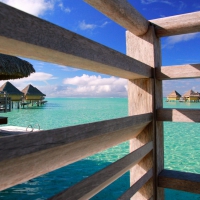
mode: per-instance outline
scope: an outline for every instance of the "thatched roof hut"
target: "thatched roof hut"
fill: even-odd
[[[30,84],[29,85],[25,87],[22,91],[24,94],[24,99],[27,100],[42,100],[46,95],[44,94],[39,90],[35,87]]]
[[[197,92],[192,91],[194,90],[190,90],[188,91],[182,96],[185,97],[198,96],[199,96],[199,93]]]
[[[171,92],[167,97],[168,100],[179,100],[181,96],[176,90],[175,90]]]
[[[35,71],[32,65],[28,62],[17,57],[3,54],[0,54],[0,80],[18,79],[19,78],[28,77],[31,73],[35,72]]]
[[[186,100],[193,101],[198,101],[200,98],[200,93],[199,92],[195,92],[192,90],[190,90],[186,92],[183,96]]]
[[[3,84],[0,88],[0,91],[5,92],[7,93],[8,97],[11,97],[11,100],[14,101],[18,101],[22,100],[23,93],[20,91],[13,85],[9,82],[7,80],[7,82]]]

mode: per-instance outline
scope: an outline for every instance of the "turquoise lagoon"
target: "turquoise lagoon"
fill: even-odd
[[[13,111],[9,113],[1,113],[1,116],[7,116],[9,121],[8,125],[22,126],[26,127],[31,124],[36,127],[38,123],[42,129],[50,129],[86,123],[110,119],[128,116],[127,98],[48,98],[48,103],[40,107],[31,107],[23,109],[13,109]],[[109,149],[103,152],[99,153],[67,166],[26,182],[0,192],[0,199],[7,200],[44,200],[73,185],[83,179],[103,168],[129,153],[128,141],[119,145]],[[195,173],[200,173],[200,147],[199,143],[200,139],[200,123],[180,123],[164,122],[164,140],[165,152],[164,156],[166,169],[170,169]],[[118,198],[129,186],[129,173],[126,173],[119,179],[91,199],[96,200],[113,200]],[[200,195],[177,191],[173,190],[165,189],[165,200],[200,200]],[[163,102],[165,108],[190,108],[200,109],[200,103],[192,103],[166,102],[164,97]]]

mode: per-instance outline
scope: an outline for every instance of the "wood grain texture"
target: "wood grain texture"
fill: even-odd
[[[152,119],[152,114],[147,114],[138,116],[128,117],[81,125],[50,130],[27,133],[19,135],[0,138],[0,181],[1,179],[0,190],[2,190],[54,170],[84,158],[128,140],[135,137],[144,129],[146,125],[150,123]]]
[[[7,124],[8,120],[7,122],[8,117],[0,117],[0,124]]]
[[[72,200],[76,199],[83,200],[89,199],[92,197],[111,183],[113,182],[129,170],[131,167],[137,163],[146,155],[153,149],[153,143],[151,142],[131,153],[105,168],[84,180],[60,193],[49,199],[52,200],[60,200],[65,199]]]
[[[129,114],[130,116],[144,113],[149,112],[153,112],[153,101],[152,97],[153,93],[153,79],[140,79],[136,80],[128,80],[128,98]],[[139,60],[144,63],[148,63],[148,65],[153,66],[154,57],[153,54],[153,46],[152,41],[149,41],[151,37],[151,33],[152,29],[150,29],[145,35],[140,37],[136,36],[129,31],[126,32],[126,43],[127,55]],[[149,154],[146,158],[141,161],[130,170],[130,186],[134,185],[143,175],[147,173],[148,170],[152,168],[153,164],[153,154]],[[146,143],[153,140],[153,123],[152,123],[147,127],[135,138],[130,141],[130,152],[131,152],[139,148]],[[153,181],[150,186],[146,184],[131,198],[134,199],[142,200],[144,199],[148,199],[152,196],[153,192]]]
[[[148,182],[151,177],[152,179],[153,173],[153,169],[151,169],[136,182],[122,195],[117,199],[120,200],[126,200],[131,198],[143,185],[147,183],[147,180]]]
[[[144,34],[148,31],[149,21],[144,18],[132,5],[127,2],[129,1],[113,0],[83,0],[88,3],[95,8],[120,25],[134,34],[139,36]]]
[[[155,172],[154,177],[155,191],[155,195],[152,197],[156,200],[163,200],[164,198],[164,189],[162,188],[158,188],[157,185],[157,177],[160,172],[164,169],[164,133],[163,122],[161,121],[157,121],[156,110],[157,109],[159,109],[163,107],[163,98],[162,85],[162,81],[158,80],[154,74],[154,96],[153,94],[154,102],[154,139],[155,137],[154,150],[155,148],[154,154]],[[154,44],[154,55],[155,61],[154,59],[155,68],[154,73],[156,69],[161,67],[161,47],[160,40],[156,37],[154,32],[153,36]]]
[[[147,112],[151,112],[158,107],[162,107],[162,102],[156,98],[154,100],[154,96],[162,97],[162,82],[151,79],[142,79],[138,80],[129,80],[128,87],[129,113],[129,115],[134,115],[143,113]],[[127,49],[127,55],[139,60],[147,64],[153,68],[161,66],[160,45],[159,39],[155,36],[154,27],[151,26],[146,34],[142,36],[138,37],[127,31],[126,35]],[[132,140],[130,142],[130,151],[134,150],[138,148],[142,145],[149,141],[154,140],[154,149],[157,149],[156,145],[159,144],[159,148],[164,148],[162,147],[163,141],[163,137],[162,139],[163,131],[162,122],[154,122],[147,127],[142,133]],[[138,181],[153,165],[153,155],[149,155],[149,156],[131,169],[131,185]],[[158,198],[159,200],[163,199],[164,195],[163,190],[156,191],[156,186],[153,190],[153,181],[151,180],[134,195],[131,199],[150,199],[154,194],[158,194]],[[154,168],[156,171],[155,177],[161,171],[157,171],[163,169],[163,150],[159,149],[159,151],[154,150],[154,164],[155,162]],[[156,178],[154,178],[154,183],[154,187],[156,184]],[[133,175],[137,172],[137,176]],[[159,167],[156,169],[156,165]],[[134,47],[137,46],[137,48]]]
[[[186,64],[188,65],[171,66],[165,66],[160,68],[156,68],[156,78],[160,80],[180,79],[198,78],[200,78],[200,64]]]
[[[34,59],[58,64],[66,66],[70,66],[102,73],[129,79],[151,77],[152,75],[151,68],[147,65],[114,50],[88,39],[77,34],[43,20],[18,10],[1,3],[0,4],[0,52],[2,53]]]
[[[155,30],[156,30],[156,34],[158,37],[162,37],[175,35],[191,33],[200,32],[200,12],[194,12],[192,13],[191,13],[179,15],[168,17],[158,19],[150,20],[150,22],[156,25]]]
[[[103,136],[104,134],[108,134],[112,132],[122,130],[126,128],[133,127],[138,128],[142,127],[152,121],[152,112],[147,114],[140,115],[134,116],[121,118],[96,122],[85,124],[55,129],[50,130],[46,130],[34,132],[26,132],[20,135],[12,136],[1,138],[0,143],[0,150],[1,152],[0,157],[0,161],[12,158],[21,156],[43,150],[49,149],[55,147],[73,143],[76,142],[87,139],[97,136]]]
[[[159,174],[158,179],[158,185],[159,187],[168,188],[176,190],[180,190],[193,193],[197,193],[200,194],[200,174],[190,173],[186,172],[182,172],[169,170],[164,170]]]
[[[181,122],[200,122],[200,109],[158,109],[157,112],[157,120],[160,121],[164,121]]]

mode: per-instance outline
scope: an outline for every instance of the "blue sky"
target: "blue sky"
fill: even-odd
[[[0,0],[0,1],[43,19],[86,37],[120,52],[126,55],[125,38],[125,32],[126,30],[108,18],[82,0]],[[127,97],[127,80],[119,78],[79,69],[68,67],[70,66],[61,66],[54,64],[23,58],[33,64],[36,71],[31,77],[9,81],[21,90],[28,84],[34,85],[49,97]],[[162,66],[200,63],[200,33],[188,34],[162,38]],[[128,2],[132,4],[147,20],[192,12],[200,11],[200,0],[129,0]],[[163,81],[163,95],[165,96],[173,90],[177,90],[180,94],[184,94],[188,90],[192,89],[200,92],[200,79],[189,79],[185,80]],[[5,81],[0,81],[1,86]]]

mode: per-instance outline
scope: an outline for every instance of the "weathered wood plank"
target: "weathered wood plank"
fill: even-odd
[[[133,152],[124,157],[107,167],[98,172],[84,180],[60,193],[49,199],[52,200],[60,200],[65,199],[72,200],[77,199],[82,200],[89,199],[92,197],[111,183],[113,182],[125,173],[134,165],[137,163],[146,155],[153,149],[153,145],[152,141]]]
[[[128,140],[137,136],[152,119],[152,113],[138,116],[128,117],[81,125],[50,130],[27,133],[21,135],[11,136],[0,138],[0,178],[1,182],[0,186],[0,190],[2,190],[54,170],[84,158]]]
[[[200,109],[158,109],[157,112],[157,120],[160,121],[164,121],[181,122],[200,122]]]
[[[169,36],[182,34],[191,33],[200,32],[200,11],[196,12],[190,13],[185,14],[168,17],[158,19],[150,20],[150,22],[156,25],[155,29],[156,31],[156,35],[159,37]]]
[[[55,147],[73,143],[78,141],[88,139],[97,136],[102,136],[109,133],[116,131],[122,130],[127,128],[132,127],[136,129],[144,126],[149,123],[152,119],[152,113],[147,113],[149,114],[145,114],[134,116],[121,118],[90,123],[56,129],[39,131],[35,132],[27,132],[21,135],[17,135],[1,138],[0,143],[0,150],[1,152],[0,157],[0,161],[12,158],[21,156],[43,150],[49,149]]]
[[[155,128],[154,135],[155,140],[154,153],[154,165],[155,169],[154,178],[154,183],[156,187],[154,189],[154,194],[152,198],[151,196],[151,199],[164,200],[164,189],[162,188],[158,188],[157,185],[157,177],[160,172],[164,169],[164,133],[163,122],[161,121],[157,121],[156,110],[163,107],[163,102],[162,81],[158,80],[154,73],[154,96],[153,94],[154,102],[154,130]],[[153,33],[154,41],[154,49],[155,65],[155,69],[159,68],[160,68],[162,62],[161,59],[161,47],[160,40]],[[154,72],[155,74],[155,70],[154,69]]]
[[[135,183],[122,195],[117,199],[120,200],[126,200],[131,198],[145,183],[151,178],[152,178],[153,174],[153,169],[151,169],[144,175]]]
[[[0,124],[7,124],[7,117],[0,117]]]
[[[152,112],[154,108],[153,96],[154,94],[154,79],[141,79],[139,80],[129,80],[128,85],[128,91],[129,111],[129,115],[135,115],[147,112]],[[155,43],[157,39],[154,38],[154,30],[151,25],[148,32],[143,36],[138,37],[127,31],[126,39],[127,47],[127,55],[139,60],[149,65],[153,68],[157,66],[157,62],[159,63],[160,59],[159,55],[159,48],[155,55],[154,53]],[[138,181],[148,170],[152,168],[153,164],[153,154],[152,154],[133,167],[131,170],[131,185]],[[156,141],[155,140],[154,132],[155,132],[153,123],[151,123],[142,133],[132,140],[130,142],[130,151],[133,151],[138,148],[142,145],[152,140]],[[132,198],[133,199],[143,200],[144,199],[149,199],[153,194],[153,181],[149,182],[149,183],[144,185]],[[135,45],[138,48],[134,48]]]
[[[88,3],[95,8],[120,25],[134,34],[139,36],[144,34],[148,31],[149,21],[144,18],[132,5],[127,2],[129,1],[113,0],[97,0],[99,1],[93,0],[83,0]]]
[[[154,177],[163,169],[163,142],[163,131],[162,122],[154,122],[147,127],[139,136],[130,141],[130,151],[134,150],[138,148],[145,143],[153,139],[155,143],[154,146],[154,162],[153,161],[153,155],[151,155],[147,158],[142,161],[131,169],[131,185],[137,181],[151,168],[154,163],[155,175]],[[161,98],[154,98],[154,94],[158,97],[162,96],[162,82],[151,79],[141,79],[139,80],[129,80],[128,85],[129,115],[134,115],[143,113],[148,112],[152,112],[156,108],[162,107],[162,101],[158,100]],[[127,31],[126,39],[127,49],[127,55],[139,60],[144,63],[149,65],[153,68],[160,67],[161,62],[160,49],[160,44],[159,40],[155,35],[153,26],[150,26],[148,31],[145,35],[138,37]],[[131,199],[149,199],[153,195],[158,194],[158,199],[162,200],[164,196],[162,189],[157,189],[160,191],[156,191],[156,187],[152,187],[156,185],[151,179],[151,181],[144,185]],[[159,147],[159,151],[156,151],[156,145],[160,146]],[[154,178],[154,182],[157,180]],[[136,172],[136,176],[134,175]],[[137,48],[134,47],[137,46]],[[155,167],[158,166],[158,168]]]
[[[190,173],[186,172],[182,172],[169,170],[164,170],[159,174],[158,179],[158,186],[164,188],[170,188],[176,190],[180,190],[193,193],[197,193],[200,194],[200,174]]]
[[[0,52],[7,54],[25,57],[58,64],[66,66],[70,66],[84,69],[102,73],[129,79],[151,77],[152,75],[151,68],[145,64],[107,47],[88,39],[70,31],[33,16],[8,6],[0,2]]]
[[[198,78],[200,78],[200,64],[186,64],[188,65],[171,66],[165,66],[160,68],[156,68],[156,78],[160,80],[180,79]]]

